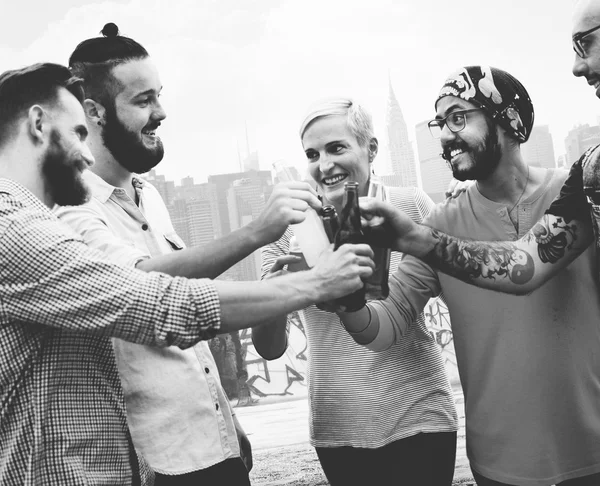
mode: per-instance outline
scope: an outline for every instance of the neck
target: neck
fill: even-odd
[[[481,194],[489,200],[511,206],[524,197],[527,189],[530,170],[528,165],[524,161],[519,151],[502,157],[496,169],[490,176],[485,179],[477,181],[477,186]]]
[[[52,194],[47,185],[42,171],[41,156],[34,150],[30,150],[24,143],[18,142],[2,150],[0,154],[0,177],[13,180],[27,189],[47,206],[51,209],[55,204]]]

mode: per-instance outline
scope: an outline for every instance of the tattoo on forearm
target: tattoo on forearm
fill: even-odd
[[[437,241],[432,252],[425,257],[426,261],[446,273],[467,282],[478,278],[494,280],[507,278],[515,284],[522,285],[528,282],[533,278],[535,271],[535,261],[530,252],[518,246],[516,242],[496,242],[464,241],[432,229],[432,236]],[[577,227],[574,223],[568,224],[561,218],[553,218],[554,223],[550,223],[549,217],[545,216],[526,236],[523,241],[527,243],[536,243],[538,255],[543,263],[555,263],[565,256],[567,250],[572,248],[573,242],[577,240]]]
[[[534,238],[538,246],[538,253],[540,260],[544,263],[555,263],[565,255],[566,250],[572,247],[573,242],[577,240],[577,226],[574,224],[568,224],[561,218],[557,218],[551,226],[548,217],[544,217],[526,236],[529,241]],[[571,242],[569,243],[569,235]]]

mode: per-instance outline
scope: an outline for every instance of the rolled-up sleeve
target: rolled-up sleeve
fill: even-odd
[[[3,320],[24,325],[38,326],[42,325],[115,337],[141,344],[161,346],[175,345],[185,349],[200,340],[212,338],[220,328],[220,308],[218,294],[212,282],[206,279],[192,280],[171,277],[157,272],[147,273],[113,264],[100,252],[89,248],[77,234],[50,214],[24,210],[7,220],[0,237],[0,283]],[[15,265],[14,255],[19,255],[21,262]]]

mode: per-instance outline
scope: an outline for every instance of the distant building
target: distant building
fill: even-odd
[[[435,203],[442,202],[445,198],[444,194],[452,177],[452,172],[445,161],[441,156],[441,147],[440,140],[433,137],[429,131],[428,124],[429,119],[417,124],[415,128],[419,164],[423,191],[428,194]]]
[[[384,185],[390,187],[402,187],[403,181],[402,176],[398,175],[394,175],[393,174],[389,175],[385,175],[379,176],[378,177],[383,184]]]
[[[560,168],[567,168],[567,163],[566,154],[561,154],[557,159],[557,167]]]
[[[386,115],[386,124],[387,140],[392,174],[400,176],[401,180],[401,186],[418,186],[418,179],[413,148],[411,143],[408,138],[408,131],[398,102],[392,87],[390,78]]]
[[[157,189],[163,200],[165,204],[169,204],[173,199],[175,195],[175,186],[174,181],[167,181],[163,175],[158,175],[155,169],[153,169],[143,176],[149,182]]]
[[[521,153],[525,162],[531,166],[550,168],[556,168],[556,162],[554,153],[553,140],[548,125],[534,126],[532,132],[528,141],[521,145]]]
[[[228,192],[234,181],[241,179],[245,179],[258,180],[264,187],[273,185],[271,171],[251,171],[244,172],[214,175],[208,176],[208,182],[214,184],[216,188],[218,210],[220,221],[220,225],[223,235],[230,233],[232,231],[229,219],[229,213],[227,196]]]
[[[574,162],[578,160],[583,153],[589,148],[600,143],[600,126],[590,126],[587,124],[576,126],[571,130],[565,139],[566,159],[566,164],[569,168]]]
[[[272,172],[252,170],[245,172],[208,176],[208,183],[195,184],[192,177],[182,178],[181,185],[177,185],[152,171],[147,175],[147,180],[157,187],[166,204],[175,230],[188,246],[202,246],[246,225],[257,217],[262,211],[273,189]],[[255,280],[259,279],[260,251],[257,251],[235,265],[218,278],[225,280]]]
[[[229,212],[229,219],[232,232],[248,224],[252,221],[257,218],[264,208],[272,190],[272,186],[266,186],[258,179],[236,179],[228,190],[227,197]],[[237,264],[228,272],[230,276],[235,275],[235,280],[258,280],[260,276],[261,256],[260,248]]]

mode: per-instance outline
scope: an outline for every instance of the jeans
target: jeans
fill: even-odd
[[[561,482],[556,484],[556,486],[600,486],[600,474],[594,474],[594,475],[582,477]],[[506,483],[502,483],[488,479],[484,477],[479,474],[474,470],[472,470],[477,486],[519,486],[517,485],[511,485]]]
[[[451,486],[454,472],[457,434],[453,432],[442,432],[440,433],[421,433],[392,443],[377,449],[368,449],[348,447],[324,448],[315,448],[325,474],[331,486],[400,486],[404,485]]]
[[[155,486],[250,486],[249,474],[241,458],[240,457],[229,459],[208,468],[181,475],[164,475],[156,472]]]

